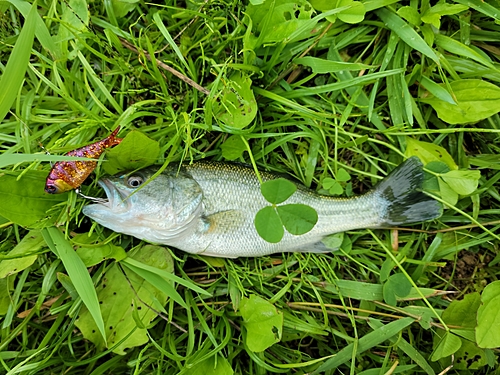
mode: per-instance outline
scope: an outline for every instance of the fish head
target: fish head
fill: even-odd
[[[49,177],[46,180],[45,189],[44,189],[46,193],[52,194],[56,194],[63,193],[69,191],[73,189],[73,187],[61,179],[53,179]]]
[[[148,168],[120,176],[100,179],[98,183],[104,189],[108,200],[85,206],[82,213],[104,226],[118,232],[127,234],[156,243],[171,244],[173,239],[179,239],[196,228],[197,220],[201,217],[203,193],[200,186],[188,175],[181,172],[167,171],[152,179],[155,170]]]

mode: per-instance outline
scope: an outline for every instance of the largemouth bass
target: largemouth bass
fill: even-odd
[[[363,228],[377,228],[433,220],[441,215],[441,205],[420,191],[423,180],[422,162],[416,157],[412,157],[398,167],[372,190],[363,195],[348,199],[320,195],[297,183],[297,191],[285,203],[302,203],[312,207],[318,212],[318,222],[310,232],[298,236],[286,233],[279,243],[269,243],[260,237],[254,226],[254,219],[258,211],[269,204],[261,194],[259,182],[252,168],[240,165],[217,162],[201,162],[168,168],[161,174],[138,190],[157,170],[150,168],[117,177],[100,179],[99,183],[105,190],[108,201],[84,206],[83,213],[102,225],[115,231],[133,236],[149,242],[171,246],[189,253],[228,258],[262,256],[278,252],[331,252],[321,241],[324,237],[334,233]],[[261,177],[265,181],[278,177],[270,173],[262,172]]]

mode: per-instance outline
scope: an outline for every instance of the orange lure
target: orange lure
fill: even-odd
[[[51,169],[46,181],[45,187],[45,191],[50,194],[56,194],[65,192],[78,188],[97,166],[97,162],[93,160],[85,161],[76,160],[78,161],[64,161],[56,162]],[[99,158],[106,148],[112,147],[119,144],[123,138],[115,138],[121,126],[118,126],[109,136],[104,139],[83,147],[71,151],[66,154],[68,156],[84,157],[94,159]]]

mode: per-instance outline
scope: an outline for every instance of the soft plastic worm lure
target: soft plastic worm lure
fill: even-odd
[[[73,189],[77,189],[97,166],[97,162],[94,160],[84,161],[79,160],[75,161],[64,161],[56,162],[51,169],[46,181],[45,187],[45,191],[50,194],[56,194],[66,192]],[[119,144],[123,139],[115,137],[120,129],[119,125],[109,136],[101,140],[69,152],[65,155],[69,156],[84,157],[92,159],[98,159],[105,149]]]

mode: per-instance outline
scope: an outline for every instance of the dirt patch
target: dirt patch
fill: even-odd
[[[455,266],[455,261],[453,260],[447,262],[446,266],[441,269],[440,275],[447,280],[451,280],[451,283],[457,290],[462,291],[468,286],[474,283],[474,276],[478,267],[482,267],[483,265],[480,260],[478,254],[464,250],[458,254],[458,258]]]

